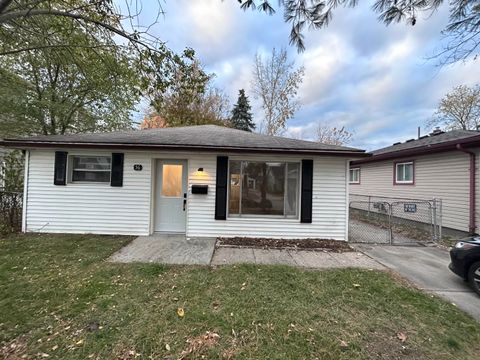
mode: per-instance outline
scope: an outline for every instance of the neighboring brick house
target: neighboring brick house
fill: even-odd
[[[479,185],[478,180],[480,145],[480,131],[456,130],[444,132],[437,129],[428,135],[413,139],[371,152],[371,157],[351,162],[349,173],[349,195],[363,195],[430,200],[434,198],[442,199],[443,209],[443,226],[448,229],[452,229],[470,233],[478,233],[480,218],[480,201],[477,195]]]

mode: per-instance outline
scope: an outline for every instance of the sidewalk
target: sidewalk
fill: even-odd
[[[215,249],[210,265],[224,265],[244,263],[263,264],[275,264],[295,266],[315,269],[330,268],[342,268],[351,267],[371,269],[386,269],[382,265],[369,257],[359,252],[348,252],[340,253],[305,250],[289,250],[267,249],[244,248],[226,247],[220,247]]]

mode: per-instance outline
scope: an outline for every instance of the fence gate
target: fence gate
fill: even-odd
[[[351,242],[367,243],[390,244],[391,240],[390,227],[390,204],[386,202],[351,201],[350,203],[349,232],[349,238]]]
[[[434,242],[441,238],[441,200],[436,199],[430,200],[398,199],[364,196],[365,200],[357,200],[361,196],[353,195],[354,200],[350,202],[349,234],[349,238],[352,242],[402,245]]]

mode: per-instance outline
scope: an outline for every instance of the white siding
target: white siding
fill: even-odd
[[[468,231],[469,223],[469,156],[459,151],[455,151],[429,155],[410,157],[404,160],[415,160],[415,185],[393,185],[393,168],[394,160],[363,164],[359,166],[361,170],[361,184],[350,184],[349,188],[350,194],[421,199],[430,200],[434,198],[442,199],[443,207],[443,226],[463,231]]]
[[[152,232],[151,214],[154,209],[151,189],[154,159],[187,159],[189,191],[187,206],[187,236],[258,236],[284,238],[306,238],[310,237],[346,240],[347,226],[347,204],[346,159],[339,157],[318,157],[314,159],[312,224],[300,223],[298,219],[271,218],[229,218],[224,221],[214,219],[215,204],[216,154],[207,153],[203,154],[179,153],[125,152],[124,186],[119,188],[96,184],[68,184],[64,186],[53,186],[54,158],[54,150],[32,150],[30,154],[26,219],[26,231],[146,235]],[[191,184],[209,184],[208,195],[191,195]],[[68,150],[69,154],[111,154],[104,151],[84,151]],[[236,157],[238,158],[271,160],[273,157]],[[133,171],[133,164],[143,164],[143,171]],[[288,157],[288,160],[301,160],[301,158]],[[201,167],[205,170],[201,174],[196,170]]]
[[[26,231],[35,231],[71,233],[126,234],[142,235],[148,234],[150,213],[151,170],[150,161],[145,161],[145,155],[140,153],[125,153],[124,182],[123,187],[112,187],[107,184],[69,184],[65,186],[57,186],[53,185],[54,161],[54,151],[48,150],[31,150],[30,155],[26,219]],[[69,154],[94,154],[99,155],[112,153],[101,151],[78,151],[68,150]],[[141,172],[133,171],[134,163],[140,163],[144,166]]]
[[[214,219],[215,197],[215,180],[216,157],[211,155],[200,158],[190,159],[191,167],[193,171],[202,166],[206,173],[202,178],[190,171],[189,184],[209,184],[209,195],[190,195],[187,219],[188,227],[187,236],[223,236],[227,237],[238,236],[288,238],[305,238],[312,237],[345,240],[347,216],[346,211],[346,160],[341,158],[323,157],[314,159],[312,224],[300,223],[298,219],[240,217],[230,217],[223,221]]]

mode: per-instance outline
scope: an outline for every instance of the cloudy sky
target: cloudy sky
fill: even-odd
[[[216,73],[215,85],[223,89],[234,103],[239,89],[244,88],[254,104],[256,122],[262,121],[262,112],[251,93],[252,65],[255,52],[268,54],[273,47],[285,47],[296,64],[305,66],[305,76],[299,92],[299,99],[303,107],[288,123],[289,132],[303,131],[306,137],[313,136],[313,129],[318,121],[326,122],[332,126],[344,126],[355,133],[354,139],[350,145],[370,150],[415,137],[419,125],[425,133],[425,121],[433,114],[440,98],[454,86],[462,84],[472,85],[480,82],[478,62],[461,63],[447,67],[437,67],[438,60],[428,60],[441,46],[441,31],[448,22],[448,9],[445,5],[434,16],[423,15],[415,27],[399,24],[387,27],[377,21],[376,14],[371,11],[372,1],[361,1],[357,8],[338,9],[328,29],[306,32],[306,52],[298,54],[295,48],[288,45],[290,26],[284,23],[281,10],[274,16],[252,11],[242,12],[236,0],[166,0],[162,6],[166,14],[155,27],[154,32],[168,43],[169,48],[179,51],[186,47],[193,47],[208,71]],[[151,10],[144,7],[144,14]]]

